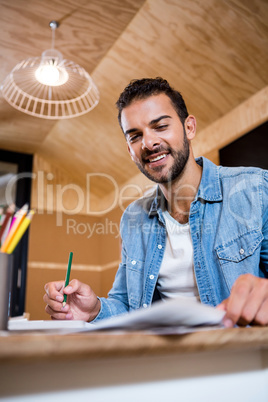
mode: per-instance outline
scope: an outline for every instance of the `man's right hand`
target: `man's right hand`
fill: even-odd
[[[98,315],[101,306],[100,301],[89,286],[75,279],[69,282],[69,285],[64,289],[64,281],[50,282],[45,285],[45,294],[43,299],[46,304],[45,311],[50,315],[52,319],[63,320],[67,319],[70,320],[82,320],[88,322],[93,320]],[[64,294],[67,294],[67,304],[63,307]]]

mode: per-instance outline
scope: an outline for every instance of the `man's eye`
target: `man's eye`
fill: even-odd
[[[167,125],[160,125],[156,127],[156,130],[160,130],[160,131],[165,129],[169,126]]]
[[[133,143],[133,142],[137,141],[140,137],[142,135],[138,134],[136,134],[129,137],[129,142]]]

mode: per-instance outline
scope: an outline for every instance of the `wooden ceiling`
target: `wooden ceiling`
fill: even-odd
[[[67,120],[50,121],[29,116],[14,109],[0,96],[0,148],[19,152],[34,153],[63,173],[69,176],[73,183],[84,185],[87,173],[100,173],[109,175],[121,186],[139,173],[126,151],[125,141],[118,125],[115,104],[119,94],[132,78],[163,76],[183,94],[191,114],[197,116],[198,132],[203,131],[252,96],[266,87],[268,83],[268,4],[267,0],[48,0],[0,0],[0,83],[18,62],[29,57],[38,56],[51,45],[50,20],[56,20],[61,24],[56,33],[55,47],[60,50],[66,59],[72,60],[85,68],[93,78],[100,91],[100,103],[94,110],[83,116]],[[91,190],[99,201],[111,191],[109,180],[97,180]],[[210,141],[216,141],[212,134]]]

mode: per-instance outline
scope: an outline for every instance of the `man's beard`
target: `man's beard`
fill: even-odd
[[[173,157],[174,161],[173,165],[168,173],[157,178],[150,174],[145,168],[145,163],[136,162],[136,164],[139,169],[146,177],[155,182],[160,184],[165,183],[171,182],[181,175],[189,158],[190,150],[185,130],[183,127],[184,133],[183,150],[175,151],[170,148],[166,148],[160,147],[151,152],[146,151],[146,155],[143,155],[142,159],[144,160],[144,158],[159,152],[166,151]],[[161,172],[164,166],[159,166],[154,169],[155,172]]]

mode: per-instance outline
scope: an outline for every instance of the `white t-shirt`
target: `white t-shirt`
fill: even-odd
[[[193,248],[190,233],[190,228],[189,223],[181,224],[171,217],[171,215],[166,211],[163,212],[167,230],[167,238],[165,251],[159,273],[157,287],[162,298],[173,298],[182,296],[194,299],[200,301],[194,273],[193,256]]]

